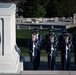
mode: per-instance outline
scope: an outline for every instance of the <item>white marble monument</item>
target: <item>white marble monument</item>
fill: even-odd
[[[76,12],[73,16],[73,24],[76,24]]]
[[[17,73],[23,70],[23,63],[20,62],[20,57],[19,59],[20,56],[16,50],[15,51],[16,39],[16,26],[15,22],[16,20],[15,19],[16,5],[12,3],[0,3],[0,73]]]
[[[59,21],[58,17],[55,17],[55,22],[58,22]]]

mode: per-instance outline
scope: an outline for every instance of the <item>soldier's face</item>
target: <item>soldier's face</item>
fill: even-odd
[[[54,36],[50,36],[50,40],[54,39]]]
[[[68,40],[69,38],[69,36],[65,36],[65,40]]]
[[[36,34],[36,38],[38,38],[38,34]]]
[[[35,40],[36,38],[36,34],[32,34],[32,39]]]

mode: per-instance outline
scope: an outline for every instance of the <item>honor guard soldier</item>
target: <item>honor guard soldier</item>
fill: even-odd
[[[61,59],[62,69],[63,67],[63,58],[64,60],[63,56],[62,51],[64,38],[64,34],[68,33],[67,32],[66,29],[62,29],[62,33],[63,34],[59,35],[58,42],[59,40],[58,46],[58,48],[61,52]]]
[[[49,33],[47,35],[46,33],[45,39],[46,49],[46,53],[47,51],[48,46],[47,45],[48,39],[51,33],[55,34],[54,33],[54,32],[52,28],[50,28],[48,29]]]
[[[38,37],[37,39],[37,34],[34,30],[32,33],[32,37],[30,41],[29,42],[29,48],[30,60],[32,64],[32,69],[34,70],[38,70],[39,62],[40,62],[39,59],[40,61],[39,57],[40,47],[41,43],[40,42]]]
[[[66,49],[65,48],[66,46],[65,45],[66,45],[65,39],[64,36],[66,36],[68,39],[69,42],[68,42],[70,46],[68,49],[69,54],[70,54],[71,51],[69,51],[70,50],[72,49],[72,37],[71,34],[67,33],[67,30],[65,29],[62,30],[62,34],[59,36],[58,40],[59,40],[59,44],[58,46],[61,52],[61,64],[62,64],[62,68],[63,70],[69,69],[69,66],[70,66],[70,59],[68,59],[69,61],[67,63],[69,63],[68,65],[66,64],[66,59],[65,59]],[[69,55],[69,58],[71,57],[71,55]],[[68,34],[68,35],[67,34]],[[69,37],[69,38],[68,37]],[[68,54],[67,54],[68,55]],[[67,66],[66,66],[67,65]]]
[[[64,38],[62,39],[64,39],[61,44],[62,45],[61,54],[62,62],[62,66],[63,70],[68,70],[70,67],[71,56],[71,52],[72,40],[71,42],[69,33],[65,33],[63,36]]]
[[[40,61],[40,56],[42,43],[42,37],[39,33],[39,29],[37,27],[36,29],[35,27],[34,32],[36,32],[36,37],[39,42],[39,45],[37,53],[38,57],[37,55],[37,61],[38,59],[37,64],[38,62],[37,67],[39,67]]]
[[[48,65],[49,69],[54,70],[55,70],[56,55],[58,54],[56,54],[57,52],[57,47],[58,43],[57,39],[53,33],[50,33],[49,38],[47,44],[48,48],[47,46],[48,59]]]
[[[46,51],[48,55],[48,68],[52,70],[56,69],[55,68],[56,56],[57,44],[58,42],[56,37],[52,29],[49,33],[48,35],[47,33],[46,44],[47,48]]]

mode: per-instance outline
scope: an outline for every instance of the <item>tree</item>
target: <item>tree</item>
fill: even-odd
[[[57,0],[50,0],[50,1],[46,8],[47,13],[46,14],[47,17],[55,17],[57,15],[58,17],[59,13],[59,9],[58,5],[59,7],[58,2]]]
[[[20,2],[19,6],[18,4],[19,9],[23,10],[21,12],[24,17],[44,17],[44,16],[46,13],[44,6],[40,4],[40,0],[28,0],[25,2]]]
[[[50,1],[46,8],[47,8],[46,11],[47,12],[45,16],[48,17],[53,17],[58,16],[59,17],[63,16],[68,17],[73,15],[76,11],[76,0],[50,0]]]
[[[19,12],[18,11],[19,15],[21,15],[25,17],[53,17],[57,16],[60,17],[64,16],[67,17],[72,16],[75,12],[76,14],[76,0],[22,0],[24,1],[20,0],[22,1],[18,3],[18,7],[19,9],[18,8]]]

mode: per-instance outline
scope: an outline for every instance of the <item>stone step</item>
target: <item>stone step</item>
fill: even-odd
[[[28,70],[29,71],[23,71],[19,73],[16,73],[12,74],[14,73],[10,74],[12,73],[6,74],[0,74],[1,75],[76,75],[76,71],[45,71],[47,70],[39,71],[41,70],[36,71],[32,71]]]
[[[23,71],[22,70],[21,75],[76,75],[76,71],[47,71],[43,70],[45,71]]]

